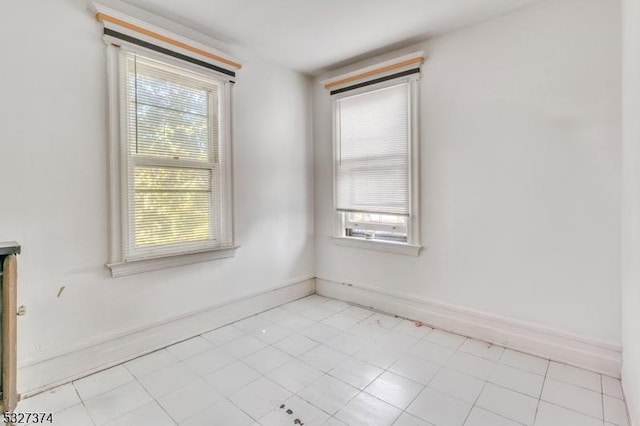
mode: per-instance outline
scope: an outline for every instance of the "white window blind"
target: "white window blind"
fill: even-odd
[[[128,156],[128,243],[124,253],[129,257],[164,248],[180,249],[203,244],[223,247],[231,244],[230,224],[226,222],[224,158],[221,128],[222,83],[207,76],[128,52],[122,52],[124,91],[124,117]]]
[[[398,215],[410,215],[409,196],[410,192],[409,159],[410,144],[409,137],[409,83],[400,84],[342,98],[336,100],[336,158],[336,207],[338,211],[376,213]]]

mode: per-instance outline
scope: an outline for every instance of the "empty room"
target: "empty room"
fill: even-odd
[[[0,81],[0,424],[72,426],[640,426],[640,0],[1,0],[0,37],[4,42]]]

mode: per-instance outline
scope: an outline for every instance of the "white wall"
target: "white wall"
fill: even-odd
[[[586,337],[605,344],[620,345],[620,30],[619,3],[613,0],[559,0],[539,3],[508,15],[432,39],[401,52],[424,49],[428,57],[420,84],[422,242],[425,247],[418,258],[339,246],[330,241],[333,225],[331,183],[330,97],[318,83],[315,92],[316,276],[334,281],[377,287],[401,295],[411,295]]]
[[[623,175],[622,278],[622,315],[623,367],[622,372],[624,389],[630,414],[634,425],[640,425],[640,0],[623,0],[623,158]]]
[[[9,42],[4,45],[0,71],[0,172],[3,185],[0,213],[0,240],[18,240],[24,250],[19,259],[19,303],[27,306],[27,315],[19,319],[19,361],[21,365],[122,333],[220,303],[232,298],[275,287],[313,274],[313,248],[311,110],[310,80],[297,73],[271,64],[245,51],[239,52],[244,63],[234,90],[234,157],[237,242],[241,247],[233,258],[113,279],[104,265],[108,257],[107,221],[106,64],[101,25],[90,15],[83,0],[60,0],[56,1],[0,2],[0,38]],[[62,285],[66,290],[57,297]]]

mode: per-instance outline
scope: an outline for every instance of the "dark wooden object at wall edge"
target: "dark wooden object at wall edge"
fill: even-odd
[[[1,318],[1,349],[1,381],[2,387],[1,391],[0,412],[13,412],[19,400],[19,395],[17,391],[17,314],[17,256],[21,251],[20,245],[15,242],[0,242],[0,278],[2,311]]]

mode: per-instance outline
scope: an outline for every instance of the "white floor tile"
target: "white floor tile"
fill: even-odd
[[[254,420],[233,404],[226,399],[222,399],[180,423],[180,426],[223,426],[227,425],[232,426],[249,426],[254,424]]]
[[[351,334],[364,338],[372,340],[376,339],[388,331],[388,329],[374,322],[369,322],[368,320],[365,322],[361,322],[352,327],[347,331]]]
[[[476,406],[471,411],[464,425],[465,426],[520,426],[520,424],[506,418],[490,412]]]
[[[476,405],[496,414],[526,425],[532,425],[535,417],[538,400],[520,393],[489,383],[485,387],[477,400]]]
[[[317,294],[313,294],[304,298],[304,300],[308,301],[318,306],[331,301],[337,301],[337,299],[333,299],[328,297]]]
[[[384,371],[380,368],[361,360],[354,358],[349,358],[335,368],[330,371],[329,374],[337,378],[362,390]]]
[[[149,393],[151,395],[156,399],[183,386],[185,386],[193,382],[198,376],[188,367],[182,363],[179,363],[165,368],[142,378],[139,381]]]
[[[403,411],[389,404],[363,392],[358,395],[334,416],[339,420],[350,426],[387,426],[392,424]]]
[[[462,352],[456,352],[446,365],[449,368],[475,377],[486,381],[491,375],[496,365],[496,363],[492,361]]]
[[[270,372],[293,359],[293,357],[286,353],[276,348],[270,346],[264,348],[253,354],[243,359],[244,363],[263,374],[266,374]]]
[[[277,323],[290,317],[292,313],[280,307],[278,307],[268,310],[256,315],[256,317],[266,320],[270,322]]]
[[[408,320],[403,320],[391,329],[396,332],[410,336],[422,338],[423,337],[432,330],[432,328],[421,323]]]
[[[416,344],[420,339],[419,337],[407,335],[391,330],[381,335],[376,339],[376,343],[386,345],[398,350],[405,352],[410,348]]]
[[[229,398],[232,402],[254,419],[258,419],[282,404],[291,396],[291,393],[276,383],[269,379],[262,377],[232,394]]]
[[[320,308],[329,310],[335,312],[342,312],[352,306],[347,303],[336,299],[330,299],[325,302],[319,305]]]
[[[339,313],[332,316],[322,321],[322,323],[327,325],[338,329],[343,331],[347,330],[357,324],[360,320],[347,315],[343,313]]]
[[[404,355],[388,369],[390,371],[425,385],[429,383],[441,367],[437,364],[411,355]]]
[[[384,369],[386,369],[392,365],[401,357],[404,352],[402,349],[375,341],[357,352],[352,356],[365,361]]]
[[[120,365],[115,367],[99,372],[87,377],[78,380],[72,383],[82,399],[86,400],[103,393],[135,380],[134,376],[124,366]]]
[[[425,421],[405,412],[400,415],[400,416],[392,426],[433,426]]]
[[[211,373],[235,361],[235,359],[221,348],[215,348],[197,355],[186,360],[183,363],[198,375],[202,377]]]
[[[312,340],[305,336],[298,334],[294,334],[274,344],[274,346],[291,355],[297,357],[310,350],[316,347],[319,343]]]
[[[213,344],[207,340],[200,336],[195,337],[168,347],[167,350],[174,356],[180,360],[186,359],[213,348]]]
[[[14,412],[40,412],[55,413],[76,405],[82,402],[75,389],[70,383],[39,394],[21,401],[18,404]]]
[[[618,379],[602,375],[602,382],[603,394],[614,397],[619,399],[623,399],[623,394],[620,380]]]
[[[293,331],[301,331],[317,322],[307,318],[290,312],[288,316],[277,322],[277,324],[289,329]]]
[[[567,383],[589,389],[593,391],[601,393],[602,392],[600,375],[596,373],[591,372],[575,367],[551,361],[548,371],[547,376],[548,377]]]
[[[53,426],[91,426],[95,425],[83,404],[78,404],[64,410],[53,414]],[[45,422],[41,424],[49,424]]]
[[[493,361],[497,361],[501,358],[504,348],[494,345],[490,343],[478,340],[467,338],[460,347],[459,350],[474,355]]]
[[[549,363],[548,360],[531,355],[515,351],[506,348],[499,362],[506,365],[524,370],[533,373],[544,376],[546,374]]]
[[[440,365],[445,365],[454,354],[456,350],[437,344],[423,340],[418,342],[406,352],[409,354],[419,358],[433,362]]]
[[[603,395],[604,416],[604,420],[610,423],[620,426],[629,426],[626,409],[625,405],[623,401],[617,398],[611,397],[607,395]]]
[[[352,355],[373,341],[373,339],[362,336],[357,336],[352,334],[348,332],[346,332],[339,335],[332,339],[328,342],[326,344],[331,347],[347,354]]]
[[[341,334],[341,331],[328,325],[321,323],[317,323],[301,331],[300,334],[301,334],[317,342],[322,343],[326,343],[340,334]]]
[[[602,420],[597,419],[560,406],[543,401],[540,401],[534,426],[602,426]]]
[[[197,379],[188,385],[166,395],[157,400],[164,410],[178,423],[190,417],[206,408],[222,398],[222,395],[213,386],[202,379]]]
[[[468,403],[473,404],[476,400],[485,385],[484,381],[462,373],[446,368],[442,368],[429,384],[429,387],[447,395],[460,399]]]
[[[281,305],[281,308],[294,313],[298,313],[304,310],[317,306],[313,301],[306,298],[303,298]]]
[[[523,393],[538,399],[541,393],[544,380],[544,377],[539,375],[502,364],[498,364],[490,377],[489,382],[508,388],[515,391]]]
[[[297,313],[311,320],[316,321],[321,321],[330,317],[336,313],[330,310],[317,307],[309,307],[311,308],[304,309]]]
[[[252,316],[233,323],[233,326],[237,328],[246,333],[251,334],[266,327],[271,323],[263,318],[255,316]]]
[[[548,402],[601,419],[603,418],[602,407],[601,394],[587,389],[570,384],[547,378],[544,384],[541,399]]]
[[[294,395],[285,401],[281,409],[280,407],[273,410],[260,419],[259,422],[262,426],[271,426],[292,425],[301,424],[307,426],[318,426],[323,424],[331,417],[326,413],[298,397]]]
[[[151,397],[138,382],[131,382],[129,383],[85,401],[85,406],[96,425],[101,426],[126,414],[152,401]]]
[[[352,306],[341,313],[352,317],[357,319],[361,321],[370,317],[374,315],[374,312],[370,310],[361,308],[356,306]]]
[[[347,384],[340,380],[328,375],[324,375],[299,392],[300,397],[326,412],[332,415],[343,407],[354,397],[360,392],[357,388]]]
[[[300,360],[322,371],[327,372],[334,368],[349,357],[348,355],[335,349],[325,345],[320,345],[298,357]]]
[[[291,330],[276,324],[271,324],[259,329],[253,333],[253,336],[259,339],[268,344],[272,344],[292,334],[294,332]]]
[[[326,421],[323,425],[324,426],[349,426],[344,423],[333,417],[332,417]]]
[[[368,386],[365,389],[366,392],[394,406],[404,410],[409,404],[420,392],[424,387],[424,385],[387,371],[383,373]]]
[[[257,371],[251,368],[242,362],[237,361],[205,377],[206,381],[211,384],[220,392],[224,395],[227,396],[238,390],[261,377],[261,374]]]
[[[108,423],[108,426],[173,426],[177,425],[155,401],[152,401],[122,416]]]
[[[270,379],[284,387],[286,389],[294,393],[299,391],[313,382],[323,375],[322,371],[310,366],[299,360],[295,359],[284,364],[267,375]]]
[[[406,410],[409,413],[437,426],[462,426],[472,406],[472,405],[460,400],[436,391],[427,387],[421,392]]]
[[[254,353],[267,346],[267,344],[259,339],[255,337],[249,335],[245,335],[245,336],[238,338],[219,347],[224,350],[224,351],[236,358],[243,358]]]
[[[425,336],[424,339],[431,342],[457,350],[462,344],[466,338],[463,336],[438,329],[434,329]]]
[[[156,351],[130,361],[124,364],[129,371],[138,379],[155,372],[161,369],[177,363],[178,359],[165,349]]]
[[[245,332],[236,327],[232,325],[228,325],[223,327],[216,329],[202,335],[203,338],[215,345],[219,346],[241,337],[245,335]]]
[[[370,317],[365,320],[366,322],[376,324],[380,326],[385,328],[390,329],[398,325],[403,319],[394,316],[380,313],[376,313]]]

